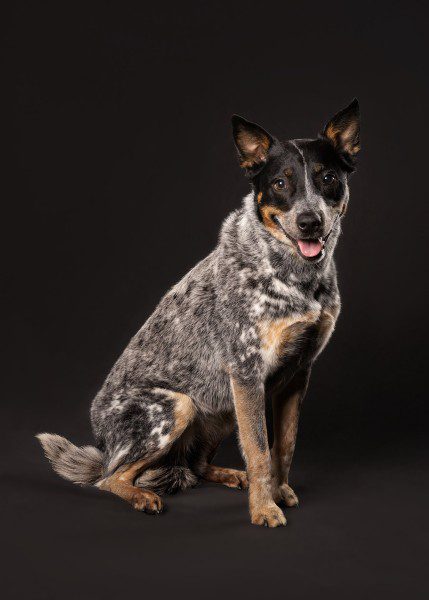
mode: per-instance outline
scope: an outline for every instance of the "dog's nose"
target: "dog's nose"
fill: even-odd
[[[297,217],[297,224],[299,229],[305,234],[310,234],[315,232],[322,225],[322,221],[321,216],[314,212],[302,212]]]

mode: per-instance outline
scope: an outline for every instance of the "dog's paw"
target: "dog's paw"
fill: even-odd
[[[219,483],[231,488],[247,490],[249,486],[246,472],[241,470],[219,467],[212,465],[208,465],[207,468],[202,476],[205,480],[210,481],[215,483]]]
[[[223,481],[224,485],[229,486],[227,487],[238,489],[247,490],[249,486],[248,481],[247,475],[245,471],[231,469],[229,474],[227,478]]]
[[[284,483],[276,488],[274,491],[273,496],[276,503],[282,502],[288,507],[298,506],[299,502],[298,498],[294,491],[288,484]]]
[[[280,526],[285,526],[287,522],[282,510],[275,504],[273,503],[260,508],[251,511],[251,520],[252,524],[264,526],[272,528]]]
[[[158,495],[153,492],[146,490],[138,490],[134,495],[132,503],[133,506],[136,510],[150,514],[158,514],[162,512],[163,508],[163,501]]]

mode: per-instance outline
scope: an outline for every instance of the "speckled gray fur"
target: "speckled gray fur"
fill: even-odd
[[[354,101],[330,121],[320,139],[279,142],[257,125],[233,116],[234,137],[241,162],[251,180],[251,191],[239,207],[225,219],[216,248],[190,271],[164,297],[121,355],[91,405],[91,420],[97,448],[77,448],[63,438],[52,434],[40,434],[39,439],[56,472],[77,483],[92,483],[134,501],[134,486],[163,493],[194,485],[200,476],[210,476],[208,467],[222,438],[234,428],[238,414],[241,442],[250,484],[250,511],[253,524],[285,525],[284,515],[273,502],[282,497],[290,507],[298,501],[287,480],[294,447],[299,407],[305,392],[312,364],[329,339],[341,307],[333,255],[349,197],[348,176],[354,169],[354,157],[359,148],[358,103]],[[285,418],[286,429],[278,429],[270,461],[263,404],[272,395],[274,401],[280,393],[295,411]],[[311,232],[299,219],[312,215]],[[132,479],[123,484],[122,472]]]
[[[230,383],[230,374],[247,383],[258,385],[265,381],[270,372],[263,359],[255,324],[262,319],[274,319],[321,309],[339,302],[334,262],[331,257],[340,229],[339,222],[328,240],[325,260],[319,264],[306,264],[283,244],[268,233],[257,217],[252,193],[244,199],[242,207],[228,216],[223,225],[218,246],[210,255],[199,263],[163,297],[154,312],[133,339],[115,365],[93,403],[91,413],[92,423],[98,447],[104,450],[106,467],[119,453],[121,462],[133,462],[156,446],[161,435],[167,433],[171,423],[171,402],[159,389],[185,393],[191,397],[200,416],[232,413],[234,409]],[[322,290],[320,297],[315,299],[316,290]]]

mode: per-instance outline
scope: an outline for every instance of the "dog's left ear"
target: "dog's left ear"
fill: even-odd
[[[237,115],[233,115],[232,120],[233,135],[235,143],[239,156],[240,162],[240,166],[250,171],[254,171],[261,167],[266,163],[268,156],[268,152],[274,141],[274,138],[260,126],[245,119]]]
[[[360,150],[360,125],[359,104],[356,97],[348,106],[336,114],[327,124],[322,134],[322,136],[328,139],[334,146],[338,152],[345,154],[348,158],[353,159]]]

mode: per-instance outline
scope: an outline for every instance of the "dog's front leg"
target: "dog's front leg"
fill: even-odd
[[[287,524],[282,510],[274,503],[271,487],[271,462],[268,444],[265,416],[265,394],[263,385],[254,385],[245,384],[232,377],[231,382],[238,424],[240,441],[246,463],[247,472],[249,483],[249,505],[252,524],[274,527]]]
[[[272,395],[274,440],[271,452],[272,460],[272,489],[273,497],[276,502],[282,501],[289,507],[298,505],[298,498],[289,484],[288,478],[295,447],[300,408],[304,396],[307,388],[310,374],[310,367],[297,372],[285,388],[276,390]]]

